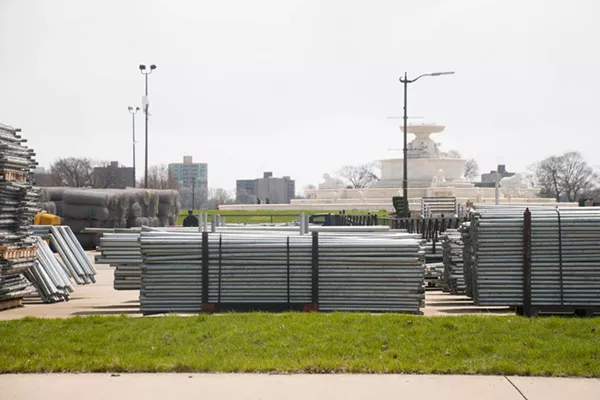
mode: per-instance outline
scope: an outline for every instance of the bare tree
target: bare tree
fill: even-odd
[[[598,175],[591,166],[590,167],[579,152],[568,152],[560,156],[551,156],[537,163],[530,167],[533,171],[535,184],[540,188],[540,196],[545,197],[552,197],[559,201],[564,196],[568,202],[572,202],[577,201],[583,193],[592,191],[598,181]]]
[[[257,198],[253,193],[245,189],[241,188],[237,188],[235,191],[235,202],[239,204],[256,204],[258,199]]]
[[[445,156],[448,158],[462,158],[462,156],[459,151],[455,150],[451,150],[447,152],[446,151]]]
[[[352,188],[365,188],[370,186],[379,180],[377,172],[376,173],[377,163],[369,163],[356,166],[344,166],[337,174]]]
[[[94,163],[91,159],[85,158],[67,157],[69,158],[61,158],[55,161],[50,167],[50,172],[52,179],[52,184],[56,186],[79,187],[93,187],[93,171]]]
[[[232,204],[234,201],[234,199],[230,192],[222,188],[218,188],[214,189],[209,189],[208,194],[208,200],[207,209],[216,209],[219,205],[228,204]]]
[[[471,159],[467,160],[464,166],[464,171],[463,173],[464,177],[470,180],[474,180],[479,174],[479,169],[477,161],[474,159]]]
[[[150,167],[148,171],[148,188],[153,189],[178,189],[178,183],[176,179],[170,172],[167,165],[155,165]],[[138,187],[144,187],[144,178],[139,181]]]
[[[178,189],[180,195],[180,199],[182,208],[187,209],[206,209],[208,205],[208,189],[204,186],[200,187],[193,188],[182,188]]]

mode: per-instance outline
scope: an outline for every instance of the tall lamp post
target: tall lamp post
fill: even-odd
[[[399,81],[404,84],[404,113],[403,118],[404,122],[403,135],[403,198],[404,203],[405,217],[409,217],[408,202],[408,195],[407,172],[407,118],[407,88],[409,83],[415,82],[419,79],[426,76],[434,76],[449,75],[454,74],[453,70],[448,72],[438,72],[423,74],[411,80],[407,79],[407,73],[405,72],[404,78],[400,77]]]
[[[145,65],[139,65],[140,72],[144,75],[145,79],[145,95],[142,102],[144,106],[145,120],[145,171],[144,182],[145,188],[148,188],[148,112],[149,108],[148,91],[148,76],[156,69],[156,65],[153,64],[149,66],[148,70]]]
[[[132,126],[133,142],[132,140],[133,148],[133,161],[132,159],[133,165],[133,186],[135,189],[136,183],[136,153],[135,149],[136,145],[135,128],[135,117],[137,113],[140,109],[139,107],[135,107],[129,106],[128,108],[129,112],[132,116]]]

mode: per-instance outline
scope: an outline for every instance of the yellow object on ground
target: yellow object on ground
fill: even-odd
[[[45,212],[41,212],[34,217],[34,225],[61,225],[61,218],[58,216],[46,213]]]

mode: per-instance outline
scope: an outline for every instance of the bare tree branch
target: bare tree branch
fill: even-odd
[[[207,208],[212,209],[216,209],[220,205],[226,204],[230,204],[234,203],[234,198],[231,193],[226,190],[222,188],[218,188],[216,189],[209,189],[208,194],[208,203]]]
[[[467,160],[464,166],[464,171],[463,173],[464,177],[470,180],[474,180],[479,174],[479,169],[477,161],[474,159],[471,159]]]
[[[55,186],[78,187],[93,187],[93,166],[94,162],[91,159],[70,157],[68,158],[61,158],[55,161],[50,167],[50,173],[52,177],[52,182]]]
[[[375,163],[369,163],[356,166],[345,166],[337,173],[351,188],[365,188],[370,186],[379,180],[378,173],[376,172],[377,164]]]
[[[537,163],[530,167],[533,172],[535,184],[540,188],[540,196],[555,198],[558,202],[563,195],[568,202],[578,201],[583,193],[592,191],[598,182],[598,175],[591,166],[590,167],[579,152],[569,152],[559,156],[551,156]]]
[[[167,165],[154,165],[149,168],[148,173],[148,188],[153,189],[172,189],[176,190],[179,186],[175,177],[170,173]],[[144,179],[142,178],[139,183],[137,187],[144,187]]]

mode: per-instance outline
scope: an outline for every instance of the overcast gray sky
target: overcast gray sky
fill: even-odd
[[[592,165],[600,164],[597,117],[600,107],[600,0],[579,0],[327,1],[248,1],[244,0],[196,1],[150,0],[131,1],[39,0],[0,0],[0,122],[22,128],[42,167],[61,156],[83,156],[131,165],[131,128],[127,105],[140,105],[144,86],[138,63],[158,65],[151,77],[150,165],[180,162],[185,153],[209,164],[209,186],[234,189],[236,179],[259,177],[264,170],[296,178],[298,187],[320,183],[323,172],[335,173],[341,166],[402,155],[386,149],[401,148],[400,120],[387,118],[402,115],[402,87],[397,78],[407,70],[411,78],[423,72],[454,70],[457,75],[423,79],[409,87],[409,115],[446,125],[446,131],[436,137],[444,150],[457,149],[467,158],[476,158],[483,172],[494,168],[498,159],[512,171],[521,171],[534,161],[569,150],[579,150]],[[143,169],[143,116],[138,114],[138,173]]]

